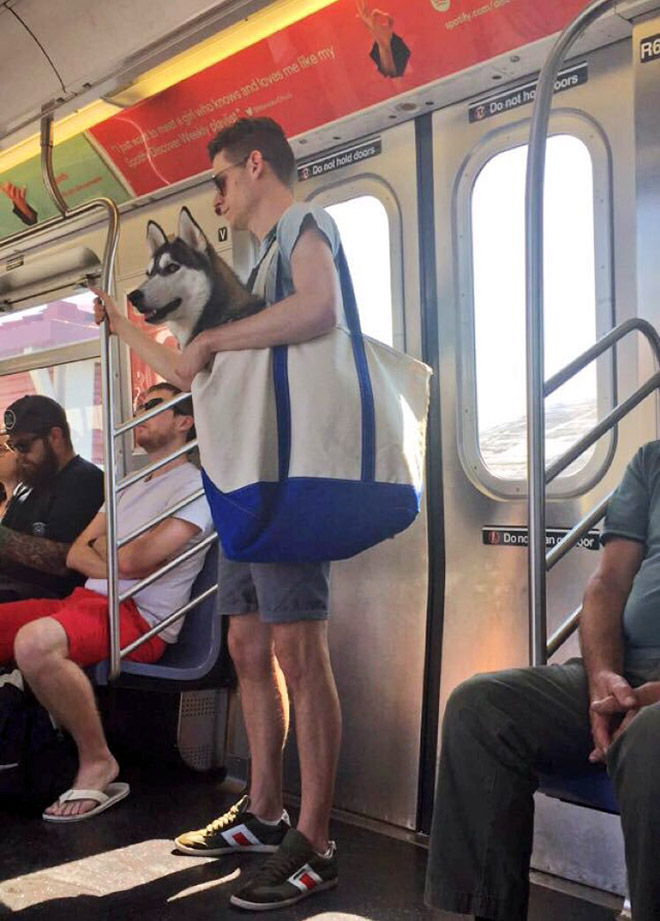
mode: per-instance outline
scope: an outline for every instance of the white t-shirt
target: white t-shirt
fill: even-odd
[[[184,463],[146,481],[140,481],[130,486],[119,494],[117,502],[117,530],[119,538],[129,534],[202,486],[201,473],[192,463]],[[205,553],[200,551],[133,597],[140,614],[153,627],[188,601],[193,583],[203,565]],[[178,511],[175,517],[194,524],[200,529],[178,552],[189,549],[213,532],[213,523],[206,499],[201,497]],[[166,643],[175,643],[183,623],[183,617],[159,634]],[[87,579],[85,588],[107,596],[107,579]],[[139,579],[119,579],[119,592],[122,593],[135,584]]]

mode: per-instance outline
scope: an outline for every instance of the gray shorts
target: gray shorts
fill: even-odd
[[[328,618],[329,608],[329,563],[243,563],[228,560],[219,547],[218,592],[220,615],[239,615],[258,611],[264,623],[289,623],[307,620],[324,620]]]

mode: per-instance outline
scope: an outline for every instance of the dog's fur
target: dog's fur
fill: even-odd
[[[227,265],[216,253],[186,207],[182,207],[179,218],[178,235],[170,240],[158,224],[150,220],[147,226],[147,238],[152,255],[147,271],[147,279],[140,287],[129,294],[129,299],[137,311],[143,315],[147,323],[158,325],[166,322],[182,349],[203,330],[249,316],[260,311],[265,305],[263,299],[251,294]]]

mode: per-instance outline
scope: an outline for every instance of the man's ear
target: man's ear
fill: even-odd
[[[208,240],[202,230],[193,218],[189,210],[184,206],[181,210],[179,218],[178,231],[178,237],[186,243],[189,247],[202,253],[206,253],[209,246]]]
[[[147,226],[147,241],[151,251],[152,255],[163,245],[168,242],[167,237],[161,226],[152,220],[149,220]]]

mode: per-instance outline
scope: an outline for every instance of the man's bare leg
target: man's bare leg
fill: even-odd
[[[78,749],[79,767],[73,786],[79,789],[93,789],[103,791],[118,775],[119,767],[107,745],[91,684],[81,669],[68,658],[68,641],[63,626],[51,618],[42,618],[21,628],[16,637],[14,650],[17,663],[38,700],[73,737]],[[83,800],[61,805],[55,803],[46,810],[50,815],[72,815],[86,812],[98,805],[95,801]]]
[[[302,793],[298,829],[320,854],[326,851],[328,845],[329,823],[341,738],[341,711],[328,650],[326,621],[305,621],[294,623],[273,625],[274,650],[285,676],[291,694],[296,720],[296,732],[300,764]]]
[[[258,613],[231,616],[229,630],[229,648],[238,676],[242,708],[247,731],[251,758],[250,799],[250,812],[267,821],[276,821],[281,817],[283,809],[282,796],[282,753],[289,726],[289,700],[282,672],[274,656],[270,626],[261,622]]]

